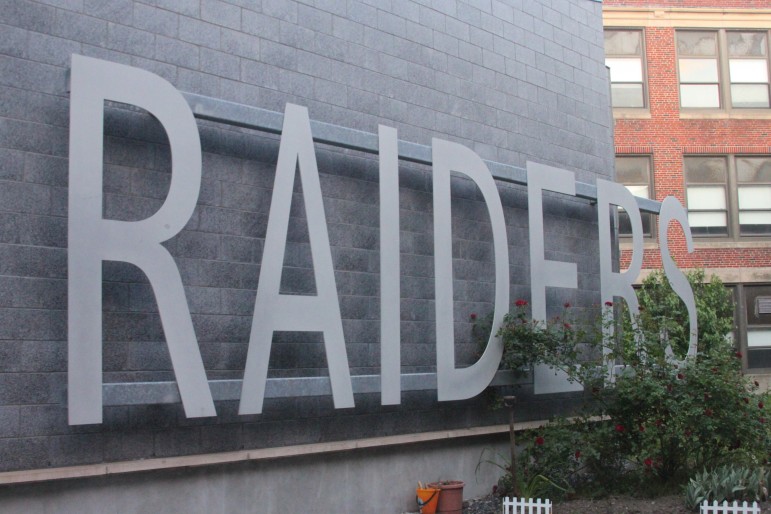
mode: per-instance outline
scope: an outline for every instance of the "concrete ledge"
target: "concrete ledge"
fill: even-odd
[[[508,433],[509,425],[495,425],[493,426],[399,435],[383,437],[272,448],[154,459],[96,464],[46,469],[26,470],[0,473],[0,485],[16,484],[115,475],[148,471],[200,467],[240,462],[257,461],[342,452],[445,440],[451,440]],[[537,427],[546,423],[544,420],[515,422],[515,430],[524,430]]]

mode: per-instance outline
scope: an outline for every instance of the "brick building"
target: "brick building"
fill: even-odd
[[[675,260],[681,268],[703,268],[710,274],[716,274],[732,288],[736,300],[735,333],[748,373],[771,372],[771,116],[769,89],[769,42],[771,38],[771,3],[767,0],[605,0],[603,7],[606,61],[610,68],[615,137],[617,179],[638,195],[660,200],[672,194],[687,207],[694,241],[694,253],[688,253],[683,233],[675,226],[669,227]],[[643,272],[661,267],[655,223],[648,219],[644,224],[645,242]],[[629,262],[631,246],[622,241],[622,263]]]

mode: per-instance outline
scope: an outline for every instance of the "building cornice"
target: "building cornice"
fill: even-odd
[[[702,28],[771,28],[771,9],[731,9],[697,8],[647,7],[627,7],[603,6],[603,23],[605,27],[672,27],[685,28],[689,27]]]

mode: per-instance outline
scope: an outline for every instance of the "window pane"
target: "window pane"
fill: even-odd
[[[610,77],[612,82],[642,82],[642,70],[641,59],[637,58],[605,58],[606,65],[610,67]],[[762,63],[764,61],[758,61]]]
[[[611,85],[611,99],[613,107],[644,107],[643,91],[642,84],[620,84],[616,83]]]
[[[749,236],[766,235],[771,234],[771,211],[767,211],[763,212],[759,211],[744,211],[739,213],[740,234]]]
[[[685,108],[720,108],[718,85],[681,85],[680,92],[681,106]]]
[[[679,61],[680,82],[685,83],[713,83],[718,82],[718,68],[716,59],[681,59]]]
[[[612,30],[604,32],[605,50],[606,54],[611,55],[641,55],[641,31],[618,31]]]
[[[728,40],[729,56],[766,56],[767,51],[766,34],[761,32],[728,32],[727,36]]]
[[[649,189],[647,185],[626,185],[626,188],[635,196],[645,198],[649,198]]]
[[[766,60],[754,59],[729,59],[729,65],[731,82],[736,83],[768,83],[768,68]]]
[[[743,183],[754,182],[771,182],[771,158],[755,157],[740,157],[736,159],[737,164],[738,180]]]
[[[746,186],[738,187],[739,210],[760,210],[771,209],[771,186],[756,186],[750,187]]]
[[[732,106],[739,108],[760,108],[769,107],[769,90],[767,84],[748,85],[744,84],[731,84],[731,90]]]
[[[627,212],[619,208],[619,235],[628,237],[632,237],[632,231],[630,218]],[[641,217],[643,232],[643,236],[651,236],[651,223],[652,215],[648,213],[642,212]]]
[[[771,286],[765,285],[760,285],[756,286],[744,286],[745,295],[747,322],[749,326],[766,325],[771,325],[771,313],[769,313],[767,308],[763,308],[767,302],[767,298],[771,295]]]
[[[684,164],[686,179],[687,183],[726,183],[726,162],[724,158],[720,157],[688,157],[684,159]]]
[[[725,212],[689,212],[688,215],[689,224],[692,228],[713,227],[725,228],[727,225],[727,218]],[[724,229],[723,231],[718,233],[725,233]]]
[[[771,368],[771,350],[765,349],[753,349],[748,352],[748,368],[752,369],[765,368]]]
[[[699,32],[683,31],[677,33],[678,51],[680,55],[709,56],[716,55],[717,44],[715,32]]]
[[[726,201],[724,188],[720,186],[712,186],[710,187],[688,187],[686,192],[687,196],[688,210],[718,210],[726,208]]]
[[[748,331],[747,336],[747,347],[758,347],[771,346],[771,329],[767,329],[765,330],[752,330]]]
[[[624,184],[649,184],[649,159],[646,157],[617,157],[615,161],[617,181]]]

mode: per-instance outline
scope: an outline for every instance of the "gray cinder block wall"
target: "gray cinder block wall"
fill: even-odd
[[[0,451],[0,472],[310,443],[499,424],[506,413],[491,411],[484,396],[461,402],[437,403],[435,392],[404,393],[401,406],[381,407],[379,395],[356,395],[356,408],[336,411],[328,397],[267,400],[263,415],[238,416],[236,402],[217,402],[218,418],[186,419],[180,405],[106,407],[104,424],[68,427],[66,400],[66,332],[67,296],[68,70],[72,54],[81,54],[150,70],[182,90],[282,112],[287,101],[309,107],[310,118],[375,133],[379,123],[398,128],[399,139],[429,145],[433,136],[460,142],[487,159],[522,167],[530,160],[575,171],[580,182],[611,176],[613,154],[607,80],[602,43],[601,4],[588,0],[306,0],[5,0],[0,3]],[[203,157],[203,181],[198,206],[186,228],[167,245],[180,268],[208,378],[242,378],[278,148],[277,137],[199,120]],[[379,373],[379,251],[377,160],[362,154],[316,145],[351,374]],[[402,372],[434,371],[435,360],[432,210],[430,168],[401,163]],[[104,381],[111,382],[174,380],[152,289],[141,271],[126,263],[104,263]],[[170,161],[165,133],[152,117],[137,109],[111,103],[105,117],[105,217],[124,220],[147,218],[162,204],[168,189]],[[492,242],[486,211],[476,188],[460,178],[452,185],[457,349],[460,362],[472,363],[478,350],[471,337],[470,313],[484,315],[492,308]],[[596,211],[587,201],[548,197],[545,205],[547,258],[578,262],[579,290],[550,290],[549,302],[560,307],[565,300],[589,309],[598,300]],[[508,226],[512,299],[529,297],[527,202],[524,187],[499,184]],[[270,360],[270,377],[326,375],[325,357],[319,334],[277,333]],[[314,293],[302,199],[295,193],[282,285],[283,293]],[[519,419],[538,419],[567,407],[568,397],[535,398],[523,388]]]

